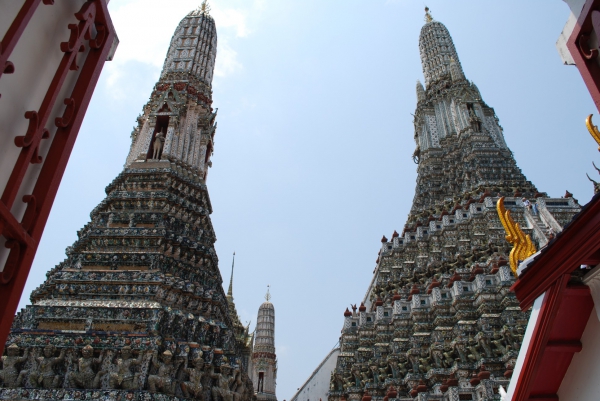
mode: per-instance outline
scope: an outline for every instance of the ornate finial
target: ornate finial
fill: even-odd
[[[268,303],[271,298],[270,291],[269,293],[270,285],[266,286],[268,287],[267,290],[267,294],[265,296],[266,301],[267,301]]]
[[[503,196],[497,201],[497,212],[500,220],[507,234],[506,239],[509,243],[513,244],[513,248],[510,253],[509,260],[511,269],[516,277],[518,277],[517,270],[519,263],[536,252],[535,246],[533,244],[529,235],[524,234],[519,225],[511,216],[510,211],[505,209]]]
[[[587,117],[586,121],[586,125],[588,130],[596,142],[600,145],[600,132],[597,126],[593,125],[592,118],[593,114],[591,114]],[[598,150],[600,151],[600,146],[599,146]]]
[[[600,183],[597,182],[589,177],[590,176],[586,173],[587,178],[594,184],[594,192],[595,194],[600,192]],[[600,169],[596,166],[594,162],[592,162],[593,165],[596,170],[600,173]],[[572,194],[567,191],[565,195],[571,195],[569,196],[564,196],[567,197],[572,197]]]
[[[232,285],[234,269],[235,256],[235,252],[234,250],[233,255],[232,266],[230,282],[228,291],[227,296],[232,298]]]
[[[426,5],[425,10],[425,22],[427,23],[433,21],[433,18],[430,12],[430,10]]]
[[[199,7],[198,8],[201,14],[208,15],[211,9],[209,4],[208,4],[207,0],[203,0],[203,1]]]

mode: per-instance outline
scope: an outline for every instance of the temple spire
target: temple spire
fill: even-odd
[[[251,375],[253,383],[254,391],[257,401],[277,401],[276,392],[277,362],[275,344],[275,314],[274,305],[270,302],[271,296],[269,291],[270,287],[268,284],[267,293],[265,297],[266,301],[259,307],[255,332],[254,343],[254,347],[252,352]]]
[[[230,281],[228,290],[227,297],[229,297],[233,298],[232,295],[232,286],[234,269],[235,257],[235,252],[234,250],[233,255],[232,265]]]

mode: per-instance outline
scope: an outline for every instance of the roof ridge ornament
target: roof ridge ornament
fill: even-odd
[[[529,235],[523,232],[518,223],[515,222],[511,215],[510,210],[506,210],[504,203],[505,197],[500,197],[497,202],[497,212],[500,220],[507,234],[505,239],[514,246],[509,255],[509,260],[511,269],[516,278],[518,277],[517,270],[520,262],[524,260],[528,257],[536,253],[536,249]]]
[[[428,23],[433,21],[433,18],[430,12],[429,6],[428,8],[426,5],[425,10],[425,22]]]
[[[209,5],[207,0],[203,0],[201,4],[194,10],[189,13],[188,16],[202,16],[200,15],[210,16],[211,7]]]
[[[586,126],[589,132],[595,141],[600,145],[600,132],[597,126],[593,125],[592,118],[593,114],[590,114],[586,119]],[[600,150],[600,146],[598,148],[599,152]]]

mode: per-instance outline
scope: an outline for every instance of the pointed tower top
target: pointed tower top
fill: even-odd
[[[172,38],[160,78],[165,79],[170,73],[185,74],[192,78],[197,79],[210,86],[212,81],[216,56],[217,36],[215,21],[209,13],[210,7],[207,1],[203,1],[200,6],[188,13],[180,22]]]
[[[426,88],[429,88],[430,84],[450,75],[450,60],[453,58],[460,75],[463,75],[458,55],[451,36],[447,28],[440,22],[433,19],[426,8],[426,23],[421,29],[419,40],[419,46]]]
[[[232,265],[230,281],[227,296],[229,298],[233,298],[232,293],[232,286],[234,269],[235,257],[235,252],[234,250],[233,255]]]
[[[267,294],[265,296],[266,301],[269,302],[271,298],[270,291],[269,293],[270,285],[268,285],[267,288]]]
[[[425,10],[425,22],[428,23],[433,21],[433,18],[430,12],[430,10],[426,5]]]

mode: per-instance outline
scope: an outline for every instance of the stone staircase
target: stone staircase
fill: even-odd
[[[556,233],[562,231],[562,228],[545,207],[538,205],[538,211],[534,215],[533,210],[524,209],[524,216],[528,224],[528,228],[532,229],[532,238],[538,245],[538,250],[546,245],[549,241],[550,232]]]

